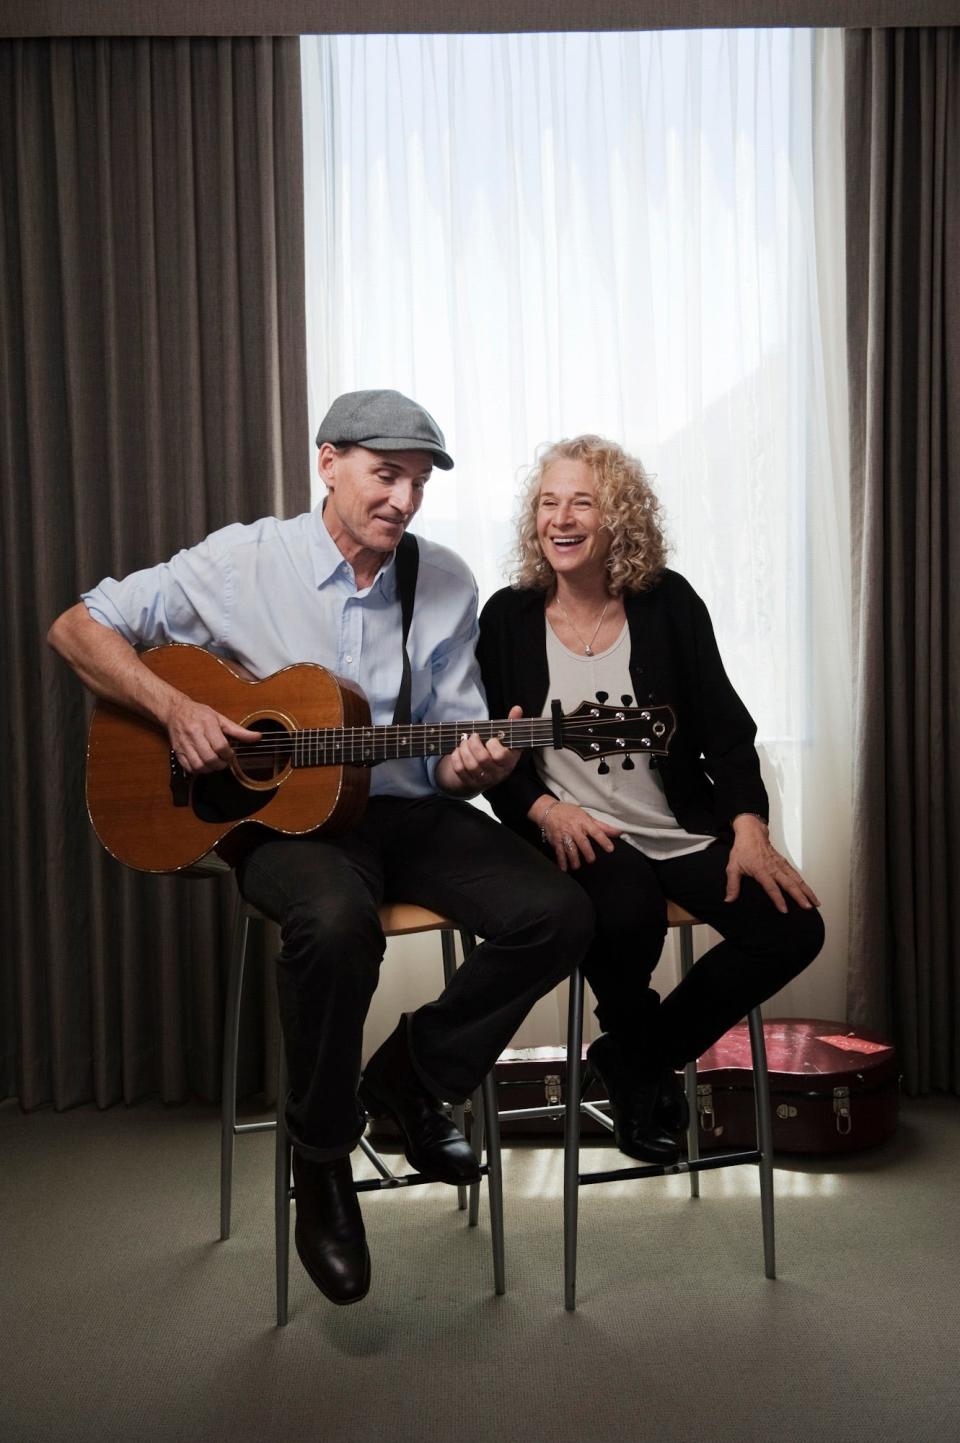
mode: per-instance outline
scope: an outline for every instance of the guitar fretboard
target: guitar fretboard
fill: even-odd
[[[372,765],[389,760],[445,755],[453,752],[466,736],[476,733],[484,742],[496,736],[507,748],[540,748],[552,745],[554,738],[553,722],[549,717],[536,719],[455,721],[447,723],[305,729],[294,733],[286,739],[292,746],[292,764],[297,767],[343,764]]]
[[[572,749],[584,757],[641,751],[666,753],[675,723],[671,709],[666,706],[638,709],[583,703],[573,712],[562,715],[559,702],[552,703],[550,716],[499,720],[481,719],[401,725],[369,725],[265,731],[260,741],[234,747],[240,765],[260,760],[275,768],[281,763],[296,768],[345,765],[372,766],[383,761],[446,755],[454,751],[467,736],[475,733],[484,742],[496,737],[509,749],[558,747]]]

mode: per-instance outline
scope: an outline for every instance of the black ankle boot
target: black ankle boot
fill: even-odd
[[[369,1289],[371,1269],[362,1216],[354,1186],[349,1155],[321,1163],[304,1157],[295,1150],[293,1154],[293,1172],[296,1208],[295,1246],[305,1268],[314,1283],[331,1302],[343,1305],[362,1299]]]
[[[407,1019],[402,1017],[396,1029],[369,1061],[361,1079],[359,1097],[369,1116],[378,1117],[387,1114],[397,1123],[403,1137],[405,1156],[416,1171],[431,1179],[457,1185],[470,1183],[480,1179],[479,1164],[470,1145],[417,1075],[410,1058],[407,1043]]]
[[[669,1133],[655,1115],[661,1092],[660,1078],[649,1080],[638,1077],[636,1063],[615,1036],[606,1032],[592,1043],[587,1052],[588,1067],[597,1075],[607,1092],[614,1121],[614,1138],[619,1149],[631,1158],[670,1166],[679,1159],[680,1151],[677,1139]]]
[[[654,1108],[653,1118],[667,1133],[682,1134],[689,1126],[690,1114],[683,1078],[678,1076],[673,1068],[668,1066],[664,1070],[660,1078],[658,1098]]]

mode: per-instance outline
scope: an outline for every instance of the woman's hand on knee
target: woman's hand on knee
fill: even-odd
[[[733,820],[735,837],[726,868],[727,885],[724,901],[731,902],[739,898],[741,878],[745,876],[753,878],[764,890],[777,909],[785,914],[788,909],[784,894],[788,894],[801,908],[808,909],[819,905],[819,899],[792,864],[776,850],[770,842],[767,824],[760,818],[745,813]]]
[[[582,862],[590,863],[596,860],[596,848],[609,852],[613,851],[614,839],[621,835],[622,829],[607,824],[593,817],[578,805],[549,798],[545,809],[542,802],[533,805],[531,819],[539,826],[547,844],[552,847],[558,867],[563,871],[579,869]]]

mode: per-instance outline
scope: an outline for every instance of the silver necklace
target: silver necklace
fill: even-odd
[[[560,601],[557,595],[555,601],[558,608],[574,633],[583,646],[585,655],[594,656],[593,644],[598,634],[609,606],[610,600],[605,603],[596,626],[589,642],[585,640],[573,622]]]

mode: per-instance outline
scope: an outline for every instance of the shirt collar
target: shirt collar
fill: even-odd
[[[322,519],[323,502],[316,506],[311,514],[312,522],[311,546],[315,583],[318,589],[327,584],[338,573],[352,577],[352,570],[331,536]],[[395,564],[395,554],[391,553],[381,567],[372,585],[371,590],[379,589],[386,600],[394,600],[397,594]]]

